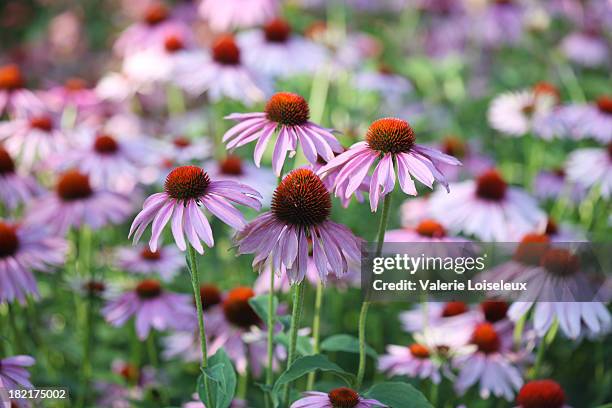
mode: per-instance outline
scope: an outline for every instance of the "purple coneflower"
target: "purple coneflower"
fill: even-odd
[[[493,0],[487,2],[482,14],[477,16],[474,22],[477,32],[481,39],[487,46],[496,48],[505,45],[513,45],[519,42],[523,34],[524,28],[524,7],[520,1],[512,0]]]
[[[433,193],[431,200],[431,210],[434,217],[451,230],[458,231],[473,235],[484,241],[510,241],[518,239],[525,234],[534,230],[538,224],[545,218],[545,214],[539,209],[535,200],[525,192],[517,188],[509,187],[497,170],[490,170],[480,175],[476,180],[465,181],[453,185],[453,195],[447,195],[440,192]]]
[[[389,104],[396,103],[400,103],[403,98],[412,91],[413,87],[410,81],[404,77],[395,73],[388,65],[381,64],[376,71],[365,71],[357,74],[354,79],[355,82],[354,87],[359,90],[375,92],[384,98],[385,102]]]
[[[439,171],[438,166],[442,163],[453,165],[461,165],[457,159],[433,149],[416,144],[414,132],[410,125],[404,120],[393,118],[383,118],[372,123],[366,135],[366,141],[356,143],[348,150],[329,161],[324,167],[319,170],[319,174],[324,174],[333,169],[338,167],[342,168],[335,181],[336,185],[335,192],[337,196],[341,191],[345,197],[349,197],[357,190],[367,174],[371,166],[378,160],[371,178],[369,194],[370,204],[372,212],[377,210],[380,197],[391,193],[395,187],[396,167],[400,186],[405,193],[411,195],[418,195],[412,176],[432,189],[434,181],[438,181],[448,188],[443,174]],[[348,179],[348,184],[345,189],[339,189]]]
[[[193,401],[188,402],[182,405],[182,408],[207,408],[201,401],[197,393],[192,395]],[[228,408],[247,408],[247,401],[240,399],[233,399],[231,403]]]
[[[212,161],[204,165],[204,169],[206,170],[210,177],[216,180],[230,180],[251,186],[262,195],[262,204],[267,208],[270,204],[272,195],[277,183],[277,179],[270,168],[260,168],[250,163],[243,160],[239,156],[230,154],[219,161]]]
[[[168,139],[167,142],[159,152],[163,162],[174,165],[185,165],[197,160],[203,160],[211,156],[213,152],[213,146],[209,139],[205,138],[200,138],[195,140],[189,137],[182,135],[176,135]]]
[[[198,10],[200,15],[208,24],[212,29],[218,32],[223,32],[232,30],[238,28],[247,28],[256,26],[262,24],[275,16],[279,7],[279,0],[255,0],[247,2],[236,0],[202,0]]]
[[[229,115],[226,119],[238,121],[237,125],[229,129],[223,136],[223,142],[227,143],[227,149],[231,150],[257,140],[254,155],[255,164],[259,167],[264,152],[273,134],[278,130],[278,136],[274,148],[272,164],[275,175],[280,176],[288,152],[294,155],[299,141],[306,158],[311,163],[316,163],[319,156],[328,161],[334,157],[334,152],[339,152],[343,150],[340,144],[330,130],[309,121],[310,112],[308,103],[302,96],[292,93],[280,92],[273,95],[268,101],[263,112],[241,114],[237,113]]]
[[[11,302],[16,299],[24,304],[27,295],[38,296],[36,281],[32,273],[33,270],[48,272],[53,267],[63,265],[68,249],[68,244],[64,239],[52,236],[46,231],[42,224],[33,224],[28,222],[20,223],[12,223],[0,219],[0,302]]]
[[[394,345],[388,345],[386,349],[387,353],[379,358],[379,370],[386,372],[391,376],[400,375],[406,375],[410,377],[425,378],[431,378],[432,382],[438,384],[441,380],[438,366],[431,358],[429,349],[424,345],[417,343],[413,343],[409,347]]]
[[[174,79],[178,85],[192,95],[200,95],[206,92],[210,100],[215,102],[225,98],[239,101],[247,105],[262,101],[269,92],[271,88],[269,83],[249,70],[242,62],[242,52],[232,35],[223,35],[216,38],[212,45],[210,53],[206,52],[191,52],[184,55],[176,62]]]
[[[565,170],[561,168],[550,170],[543,170],[538,173],[534,180],[534,193],[539,200],[551,200],[566,199],[575,204],[580,202],[586,195],[586,189],[582,186],[574,182],[569,182]]]
[[[30,374],[26,368],[35,365],[35,359],[28,355],[17,355],[0,359],[0,382],[3,388],[10,390],[18,390],[24,388],[34,388],[30,380]]]
[[[94,90],[88,87],[86,81],[80,78],[74,77],[66,80],[63,84],[54,86],[45,92],[41,97],[52,109],[59,111],[69,107],[77,109],[79,111],[90,109],[98,105],[100,101]]]
[[[29,110],[18,110],[10,121],[0,123],[0,139],[3,143],[4,148],[10,153],[12,157],[17,159],[20,166],[29,169],[39,160],[44,160],[52,154],[65,151],[68,145],[68,139],[61,125],[61,116],[39,105]]]
[[[184,252],[187,248],[185,237],[195,250],[202,254],[204,250],[201,241],[211,248],[214,244],[213,235],[208,221],[200,208],[201,205],[225,223],[238,230],[242,229],[246,223],[243,216],[230,202],[244,205],[257,210],[261,208],[259,193],[248,186],[232,181],[212,181],[204,170],[195,166],[183,166],[175,169],[167,176],[164,188],[164,192],[151,195],[143,204],[143,209],[133,221],[130,231],[129,236],[133,236],[135,243],[139,240],[148,225],[152,223],[152,232],[149,244],[151,251],[156,251],[163,230],[167,223],[171,222],[172,234],[177,245]]]
[[[571,153],[568,159],[566,171],[567,171],[568,179],[575,183],[588,189],[599,188],[599,192],[604,199],[612,196],[612,142],[605,148],[587,148],[579,149]]]
[[[253,266],[260,271],[269,263],[277,273],[287,273],[291,282],[302,282],[308,269],[308,255],[310,246],[320,279],[324,281],[330,272],[340,277],[347,273],[349,263],[360,261],[360,240],[354,236],[349,229],[328,219],[331,212],[331,199],[330,194],[318,176],[308,169],[301,168],[293,171],[284,178],[274,192],[270,211],[263,214],[258,217],[237,234],[238,253],[256,253]]]
[[[16,171],[15,164],[9,153],[0,145],[0,201],[10,210],[14,210],[22,203],[27,203],[33,197],[42,192],[42,189],[34,178],[28,175],[20,174]]]
[[[140,246],[136,248],[118,248],[116,255],[116,264],[117,268],[130,272],[148,275],[156,272],[164,281],[169,281],[181,271],[185,264],[184,256],[174,246],[165,246],[160,248],[156,251],[152,251],[146,246]]]
[[[303,393],[304,397],[294,402],[290,408],[365,408],[388,407],[377,400],[365,398],[352,389],[345,387],[341,387],[332,390],[328,393],[314,391],[310,391]]]
[[[27,218],[33,222],[50,227],[56,233],[63,234],[71,227],[78,228],[85,224],[93,229],[99,229],[109,224],[119,224],[125,220],[132,210],[132,204],[126,196],[103,190],[93,188],[88,176],[76,170],[70,170],[60,175],[55,190],[47,193],[29,205],[27,211]]]
[[[461,161],[462,166],[447,165],[443,163],[439,166],[440,170],[449,182],[455,182],[467,177],[471,178],[487,170],[495,165],[494,161],[489,157],[481,152],[477,143],[465,141],[458,137],[453,135],[448,135],[438,144],[434,147],[448,155],[456,158]]]
[[[133,289],[126,292],[110,302],[103,308],[102,312],[106,320],[113,326],[123,326],[131,317],[135,318],[136,332],[140,340],[146,340],[152,327],[160,332],[171,328],[179,330],[188,328],[193,320],[194,312],[190,296],[171,292],[166,289],[156,280],[149,279],[142,281]]]
[[[0,115],[6,111],[13,114],[18,110],[31,107],[33,105],[38,105],[40,102],[39,98],[32,92],[25,88],[25,80],[19,66],[12,64],[8,64],[0,66]]]
[[[595,30],[586,30],[571,33],[562,40],[560,46],[561,50],[569,60],[577,64],[587,67],[597,67],[608,62],[610,53],[608,44],[604,36]]]
[[[436,302],[427,302],[427,305],[420,304],[410,311],[402,312],[399,317],[403,329],[409,333],[425,331],[431,329],[452,328],[454,332],[454,337],[466,337],[465,331],[469,329],[478,318],[478,314],[471,310],[468,305],[463,302],[457,301],[451,301],[446,303]]]
[[[559,384],[552,380],[544,379],[531,381],[523,385],[518,394],[516,400],[518,405],[514,408],[538,408],[542,407],[551,408],[572,408],[565,404],[566,400],[565,393]]]
[[[313,72],[323,64],[327,57],[326,50],[320,45],[293,33],[291,25],[287,21],[277,18],[267,22],[261,30],[249,31],[239,34],[237,38],[244,55],[245,64],[261,74],[273,77],[284,77]]]
[[[606,95],[598,97],[596,101],[586,104],[574,104],[566,105],[560,108],[556,115],[567,133],[575,139],[593,138],[603,144],[612,143],[612,97]]]
[[[480,398],[487,399],[492,394],[498,397],[502,397],[509,401],[513,399],[515,392],[519,390],[523,383],[521,372],[515,365],[521,357],[510,351],[512,343],[511,331],[500,332],[490,323],[484,322],[478,324],[474,327],[470,342],[476,349],[473,353],[453,358],[453,365],[460,370],[454,385],[455,390],[462,396],[473,384],[479,383]]]

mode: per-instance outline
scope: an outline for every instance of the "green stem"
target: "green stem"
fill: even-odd
[[[291,366],[295,360],[297,355],[297,340],[301,317],[303,299],[304,289],[304,283],[302,282],[293,285],[293,303],[290,330],[290,335],[287,362],[287,369]],[[281,406],[289,406],[289,399],[291,387],[289,382],[285,387],[282,400],[285,402]]]
[[[81,393],[79,397],[77,406],[84,407],[86,399],[89,394],[89,385],[92,373],[92,345],[94,326],[94,318],[93,293],[89,290],[83,306],[85,311],[83,326],[83,356],[81,378]],[[88,228],[82,228],[78,234],[78,256],[77,260],[79,273],[90,281],[94,280],[94,273],[92,268],[90,255],[92,234]]]
[[[8,315],[9,323],[11,327],[13,334],[13,341],[14,339],[13,347],[13,351],[15,354],[19,354],[23,346],[21,333],[19,328],[15,319],[15,307],[8,302]]]
[[[201,346],[202,357],[201,364],[202,371],[208,367],[206,336],[204,323],[203,310],[200,292],[200,284],[195,249],[188,243],[189,270],[191,277],[191,279],[197,311],[199,331]],[[203,375],[203,380],[205,392],[207,399],[206,405],[212,405],[212,401],[208,377],[207,375]]]
[[[159,365],[159,363],[155,341],[154,333],[152,332],[151,331],[147,339],[147,351],[149,359],[150,362],[152,366],[157,368]]]
[[[365,335],[367,315],[370,303],[368,300],[364,300],[361,308],[359,320],[359,325],[358,329],[359,333],[359,363],[355,389],[359,390],[363,382],[366,365],[366,340]],[[378,257],[382,252],[384,242],[384,238],[389,216],[392,193],[390,193],[385,196],[377,236],[376,256]]]
[[[319,280],[317,284],[315,301],[315,305],[313,321],[312,329],[313,331],[313,353],[317,355],[320,351],[320,333],[321,311],[323,296],[323,283]],[[306,390],[308,391],[313,389],[315,378],[315,371],[311,371],[308,376]]]
[[[267,330],[267,360],[266,383],[268,387],[272,387],[274,378],[273,367],[274,338],[274,319],[275,315],[274,306],[274,288],[275,272],[271,269],[270,274],[269,286],[268,303]],[[266,407],[270,407],[272,403],[270,394],[266,392],[265,403]]]

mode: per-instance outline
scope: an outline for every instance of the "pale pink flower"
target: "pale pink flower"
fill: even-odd
[[[239,28],[248,28],[263,24],[266,21],[276,16],[279,8],[279,0],[251,0],[247,2],[240,0],[201,0],[198,11],[200,15],[214,31],[221,32],[230,31]]]

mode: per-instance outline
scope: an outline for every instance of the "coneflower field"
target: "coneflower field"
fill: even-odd
[[[151,408],[612,408],[612,280],[612,4],[611,0],[3,0],[0,4],[0,407]]]

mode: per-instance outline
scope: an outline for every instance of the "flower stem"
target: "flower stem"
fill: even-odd
[[[364,300],[361,307],[358,330],[359,332],[359,363],[356,381],[356,387],[357,391],[361,387],[365,373],[366,363],[366,343],[365,332],[367,315],[370,303],[368,300]],[[390,210],[392,192],[385,196],[377,236],[376,257],[380,256],[383,247],[386,228],[388,221]]]
[[[315,301],[315,305],[313,321],[312,327],[313,333],[313,353],[317,355],[320,351],[320,331],[321,311],[323,296],[323,283],[319,280],[317,284]],[[306,390],[309,391],[313,389],[315,378],[315,371],[311,371],[308,376]]]
[[[197,311],[199,331],[200,336],[202,357],[201,364],[201,370],[206,369],[208,366],[207,347],[202,304],[200,292],[200,284],[195,249],[188,243],[189,270],[191,277],[191,279]],[[208,401],[206,405],[212,405],[212,401],[208,377],[207,375],[203,375],[203,380],[205,392]]]
[[[272,387],[274,376],[273,370],[274,334],[274,315],[275,311],[273,311],[274,307],[274,286],[275,274],[273,270],[270,271],[269,290],[268,298],[267,335],[267,360],[266,383],[268,387]],[[266,408],[272,405],[271,397],[269,393],[266,394],[265,402]]]
[[[290,328],[290,335],[287,362],[287,369],[292,365],[296,358],[297,352],[296,350],[297,346],[297,340],[301,317],[303,299],[304,289],[304,282],[300,282],[293,285],[293,304]],[[290,387],[291,383],[289,383],[285,386],[282,407],[289,406]]]

